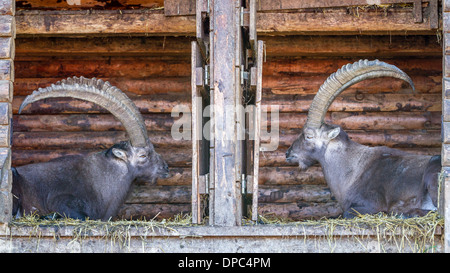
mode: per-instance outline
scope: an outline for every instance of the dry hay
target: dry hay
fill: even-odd
[[[403,252],[406,248],[414,252],[435,252],[437,248],[437,244],[443,245],[444,239],[444,219],[436,212],[429,212],[426,216],[406,218],[398,215],[389,215],[384,213],[380,213],[372,215],[364,214],[358,214],[354,219],[345,219],[341,217],[335,218],[325,218],[318,220],[292,221],[270,215],[260,216],[260,220],[265,224],[284,225],[297,225],[312,226],[320,228],[326,232],[331,252],[334,248],[338,237],[342,237],[342,230],[350,230],[355,234],[350,236],[364,246],[361,239],[375,237],[379,247],[379,251],[384,252],[383,246],[383,242],[394,243],[398,252]]]
[[[431,212],[423,217],[403,218],[396,215],[388,215],[381,213],[374,215],[359,215],[352,219],[345,219],[340,217],[333,219],[325,218],[318,220],[293,221],[270,215],[260,215],[258,223],[244,219],[242,225],[290,225],[315,227],[321,235],[325,234],[329,244],[329,249],[332,253],[339,239],[342,235],[342,230],[352,230],[352,235],[347,237],[352,238],[364,246],[363,241],[368,239],[377,241],[381,252],[386,251],[382,246],[386,242],[396,245],[396,251],[401,252],[405,250],[416,252],[436,252],[438,244],[443,245],[443,235],[444,219],[439,216],[437,212]],[[110,245],[118,245],[122,248],[130,247],[132,236],[140,236],[142,240],[146,240],[148,235],[156,230],[163,229],[175,231],[180,228],[195,226],[192,222],[191,214],[179,214],[170,219],[165,219],[161,221],[152,220],[126,220],[108,221],[88,220],[84,221],[67,218],[59,219],[42,219],[36,216],[28,216],[13,220],[10,224],[11,227],[31,227],[30,236],[40,238],[40,229],[44,227],[51,227],[57,230],[63,227],[72,227],[72,242],[79,242],[95,234],[100,240],[110,241]],[[306,235],[311,238],[317,235]],[[139,229],[139,233],[134,232]]]

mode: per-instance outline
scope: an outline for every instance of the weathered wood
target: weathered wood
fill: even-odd
[[[391,130],[395,129],[402,130],[441,129],[441,112],[430,112],[416,112],[412,113],[408,112],[328,112],[325,118],[325,122],[342,126],[346,130]],[[297,128],[303,128],[306,121],[307,113],[293,113],[279,113],[279,119],[278,123],[274,122],[281,130]],[[269,129],[273,121],[269,118],[263,122],[261,126],[268,126]]]
[[[292,185],[286,186],[262,185],[259,190],[258,195],[258,199],[260,203],[282,203],[305,202],[325,203],[331,201],[332,195],[326,185]],[[143,183],[141,184],[132,184],[131,191],[125,202],[126,204],[178,204],[182,203],[191,204],[191,186],[159,186],[148,183]]]
[[[0,18],[0,37],[15,37],[16,33],[15,23],[14,16],[10,15],[1,15]]]
[[[16,17],[18,35],[22,36],[31,35],[49,35],[53,36],[64,35],[74,36],[85,35],[182,35],[195,36],[195,19],[190,16],[167,17],[160,11],[125,10],[120,12],[108,10],[109,11],[68,11],[59,13],[40,11],[18,11]],[[263,35],[310,34],[316,33],[327,34],[333,34],[338,32],[342,34],[406,34],[434,34],[435,30],[429,21],[418,24],[414,22],[414,16],[409,8],[389,9],[385,12],[375,12],[359,11],[357,16],[349,12],[345,9],[333,9],[322,12],[272,13],[260,13],[257,17],[257,32]]]
[[[11,102],[13,97],[13,82],[8,80],[0,80],[0,102]]]
[[[191,209],[191,204],[129,204],[123,204],[119,209],[118,215],[114,219],[141,220],[152,220],[150,219],[161,220],[171,218],[178,214],[186,214],[190,213]]]
[[[13,59],[2,59],[4,60],[0,60],[0,81],[5,80],[10,81],[14,81],[14,64],[12,60]]]
[[[113,78],[103,77],[101,79],[109,82],[123,91],[127,93],[139,95],[159,94],[186,93],[189,88],[190,77],[158,77],[156,76],[152,78],[136,79],[130,79],[122,77]],[[39,88],[44,88],[66,77],[67,76],[55,78],[17,78],[14,83],[14,90],[15,96],[25,96],[30,94],[35,90]],[[73,75],[72,73],[67,75]]]
[[[170,36],[158,37],[116,37],[111,37],[81,38],[73,39],[69,39],[61,37],[48,37],[20,38],[16,39],[16,52],[20,57],[27,56],[78,56],[82,55],[99,56],[160,56],[162,53],[164,56],[179,55],[188,55],[190,52],[189,42],[193,39],[189,37],[174,37]],[[422,46],[421,40],[419,37],[418,41]],[[430,46],[434,45],[430,41]],[[433,51],[433,47],[428,50]]]
[[[346,94],[345,92],[337,98],[329,108],[329,112],[366,112],[417,111],[421,112],[426,111],[441,111],[442,103],[441,94],[366,94],[363,101],[353,94]],[[88,102],[72,99],[60,98],[62,99],[48,99],[41,102],[37,102],[25,108],[22,113],[24,114],[35,113],[45,114],[70,113],[90,113],[94,114],[103,113],[107,113],[107,111],[98,106]],[[143,114],[152,113],[170,113],[175,106],[181,104],[185,104],[190,107],[189,97],[182,95],[168,95],[148,96],[145,95],[137,97],[131,97],[134,102]],[[262,102],[263,108],[268,105],[278,105],[280,113],[285,112],[307,112],[314,95],[264,95]],[[15,96],[12,105],[14,114],[18,114],[18,109],[24,98],[23,96]]]
[[[13,132],[13,147],[19,147],[36,149],[40,148],[45,149],[68,147],[89,149],[100,148],[106,148],[120,141],[128,140],[129,139],[126,132],[122,131],[117,131],[97,132],[94,131],[90,132]],[[149,138],[155,146],[162,147],[169,147],[176,148],[190,146],[191,144],[190,140],[175,140],[171,135],[171,131],[161,131],[157,132],[149,131]]]
[[[442,57],[442,46],[435,35],[422,36],[418,35],[413,38],[409,36],[367,36],[363,35],[347,36],[329,36],[323,35],[317,36],[292,35],[275,37],[265,35],[263,39],[266,45],[266,57],[272,57],[277,56],[281,57],[292,56],[329,56],[370,57],[374,56],[381,57],[416,56],[429,56]],[[16,39],[16,53],[21,59],[25,56],[75,56],[79,57],[83,55],[98,56],[157,56],[161,54],[165,56],[178,55],[189,55],[190,51],[189,42],[194,38],[188,37],[113,37],[106,37],[69,39],[62,37],[44,37],[22,38]],[[270,63],[265,62],[265,69]]]
[[[333,218],[337,217],[343,213],[337,202],[323,203],[304,203],[300,202],[298,203],[294,203],[285,203],[279,204],[271,203],[261,204],[259,208],[259,214],[267,216],[274,216],[286,219],[299,220],[314,219],[318,220],[322,218]]]
[[[153,76],[164,77],[186,77],[190,76],[190,67],[188,59],[169,59],[154,57],[129,57],[127,58],[111,58],[96,60],[89,59],[79,60],[68,60],[60,59],[55,61],[51,59],[41,60],[35,62],[31,61],[20,61],[20,57],[15,63],[15,67],[20,73],[20,78],[32,78],[37,76],[41,78],[49,77],[50,78],[64,78],[68,75],[74,75],[83,76],[88,78],[92,77],[101,78],[105,77],[109,78],[124,77],[132,79],[149,77]]]
[[[17,10],[28,9],[47,9],[64,10],[71,9],[69,10],[84,9],[122,9],[129,8],[133,9],[144,8],[160,8],[164,7],[164,0],[108,0],[104,1],[100,0],[66,0],[62,1],[44,0],[22,0],[17,2]]]
[[[124,130],[123,124],[112,115],[106,114],[84,114],[62,115],[44,115],[36,114],[34,115],[14,115],[13,119],[14,131],[18,132],[31,131],[45,131],[49,132],[54,131],[58,132],[59,131],[71,132],[78,131],[117,131]],[[169,114],[144,114],[143,116],[147,129],[153,131],[170,131],[174,123],[175,119]]]
[[[93,36],[112,35],[156,35],[160,36],[167,35],[187,35],[192,36],[195,32],[195,20],[191,17],[169,17],[165,16],[162,10],[131,10],[115,11],[111,10],[73,11],[22,11],[17,12],[16,16],[17,32],[18,36],[43,35],[60,36],[58,35],[72,36],[89,35]]]

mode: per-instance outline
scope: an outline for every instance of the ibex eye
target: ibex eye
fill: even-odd
[[[139,158],[144,158],[148,157],[144,154],[139,156],[141,157]]]

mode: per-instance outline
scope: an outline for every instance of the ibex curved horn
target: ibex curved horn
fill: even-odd
[[[350,64],[345,65],[334,73],[329,76],[319,89],[311,104],[308,114],[307,120],[305,127],[316,129],[321,127],[324,121],[325,115],[334,99],[347,88],[354,84],[367,79],[381,77],[392,77],[404,80],[409,83],[414,91],[414,85],[410,77],[396,66],[385,63],[378,60],[373,61],[361,60],[360,61]]]
[[[144,147],[150,144],[144,120],[136,106],[121,90],[116,87],[111,85],[109,82],[94,78],[89,79],[82,77],[75,77],[62,80],[48,87],[36,90],[23,101],[19,109],[19,114],[29,104],[42,99],[57,97],[69,97],[89,101],[103,107],[113,114],[124,126],[129,136],[132,146],[139,147]]]

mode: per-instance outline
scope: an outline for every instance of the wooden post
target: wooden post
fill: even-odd
[[[1,170],[0,175],[0,223],[7,223],[11,220],[12,212],[12,199],[11,188],[12,184],[11,161],[11,147],[12,123],[12,106],[11,106],[13,90],[14,73],[13,58],[14,60],[15,18],[15,0],[3,0],[0,4],[0,38],[2,47],[0,50],[0,134],[0,166]]]
[[[201,223],[202,194],[207,195],[209,200],[209,224],[217,226],[233,226],[241,224],[242,217],[247,211],[248,203],[251,203],[253,219],[257,219],[257,198],[259,158],[259,143],[261,88],[263,43],[258,43],[256,39],[256,6],[253,0],[248,4],[238,0],[231,2],[198,0],[196,6],[197,41],[192,43],[192,124],[193,132],[192,203],[193,223]],[[256,114],[254,129],[258,141],[250,140],[248,132],[249,123],[244,108],[249,101],[258,106],[252,114]],[[203,117],[205,99],[209,99],[210,109],[210,122]],[[199,143],[199,136],[209,131],[209,150],[207,140],[203,139]]]
[[[443,9],[442,7],[443,15],[443,38],[444,42],[443,51],[443,61],[442,104],[442,129],[441,127],[442,141],[442,171],[439,181],[440,185],[440,198],[444,200],[438,205],[444,205],[439,207],[439,212],[445,217],[445,252],[450,253],[450,143],[446,143],[445,139],[448,139],[445,132],[450,132],[450,58],[450,50],[448,50],[450,46],[450,0],[442,0]]]

